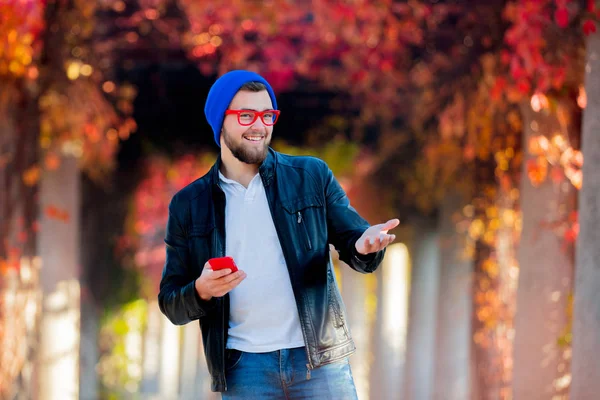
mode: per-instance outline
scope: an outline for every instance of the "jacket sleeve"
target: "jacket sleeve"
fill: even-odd
[[[340,259],[346,263],[355,270],[362,273],[369,273],[373,272],[377,269],[381,262],[385,253],[385,249],[368,255],[362,255],[356,251],[355,243],[369,226],[368,222],[361,217],[356,210],[352,207],[346,194],[335,178],[331,170],[326,166],[325,192],[328,233],[329,240],[339,252]]]
[[[166,259],[162,274],[158,299],[160,310],[173,324],[182,325],[206,315],[214,306],[214,298],[206,302],[200,298],[195,288],[195,277],[191,273],[190,263],[187,242],[187,236],[177,215],[177,208],[182,206],[176,206],[176,197],[169,204],[169,214],[164,241],[166,245]]]

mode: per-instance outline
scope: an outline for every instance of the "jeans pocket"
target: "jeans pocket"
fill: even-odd
[[[229,371],[233,369],[239,365],[241,360],[243,356],[243,352],[235,349],[227,349],[226,352],[225,371]]]

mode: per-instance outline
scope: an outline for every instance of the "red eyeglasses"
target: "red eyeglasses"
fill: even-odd
[[[263,111],[245,110],[226,110],[225,113],[227,115],[237,115],[238,123],[243,126],[250,126],[260,117],[264,125],[271,126],[275,124],[280,114],[280,110],[267,110]]]

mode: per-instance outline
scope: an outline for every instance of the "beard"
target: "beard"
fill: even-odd
[[[261,164],[266,158],[271,137],[268,134],[265,138],[263,146],[258,147],[249,143],[247,145],[243,142],[247,139],[241,138],[241,143],[236,143],[229,133],[223,128],[222,137],[223,135],[224,144],[228,147],[235,158],[244,163],[249,164]]]

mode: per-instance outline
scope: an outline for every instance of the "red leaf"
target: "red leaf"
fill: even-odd
[[[565,28],[568,26],[569,20],[569,16],[568,12],[566,8],[560,8],[555,11],[554,17],[556,22],[561,28]]]
[[[530,91],[531,87],[529,83],[525,80],[522,80],[518,82],[518,87],[519,91],[523,94],[528,94]]]
[[[497,77],[495,81],[494,86],[491,88],[490,93],[491,97],[496,100],[500,98],[503,92],[506,87],[507,82],[505,78],[501,77]]]
[[[571,243],[575,242],[575,241],[577,237],[577,233],[573,230],[569,229],[570,230],[565,231],[564,238],[567,242]]]
[[[50,206],[46,207],[45,212],[48,217],[52,219],[58,220],[64,222],[69,222],[70,217],[68,211],[63,209],[59,209],[58,207],[50,205]]]
[[[588,20],[585,21],[583,25],[583,30],[585,35],[588,36],[592,33],[595,33],[597,30],[596,26],[594,21],[588,19]]]

